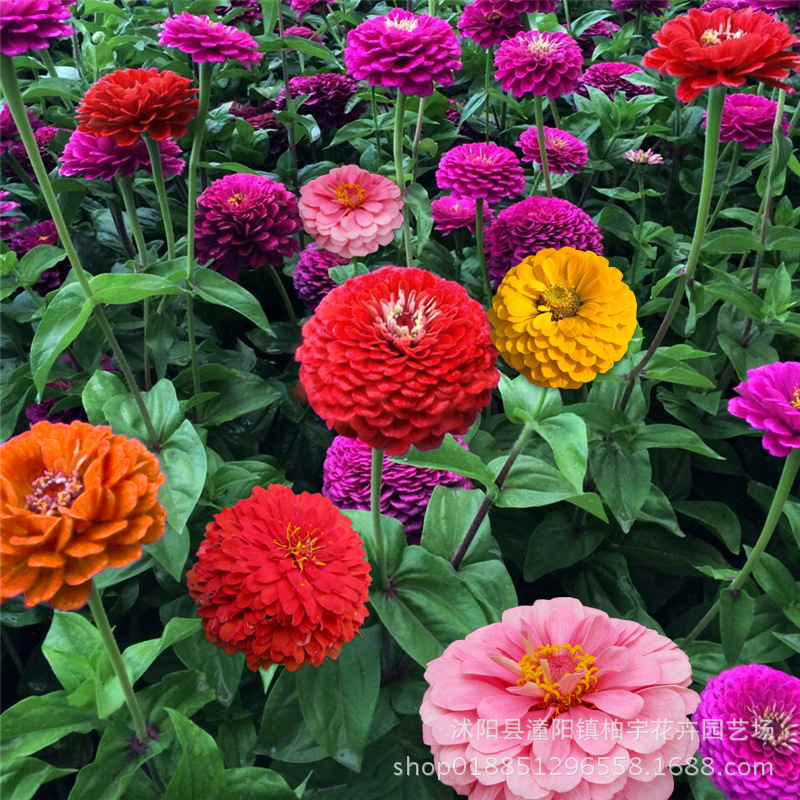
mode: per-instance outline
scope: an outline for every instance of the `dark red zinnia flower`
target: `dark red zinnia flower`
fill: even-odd
[[[336,129],[360,117],[364,110],[364,103],[358,103],[350,109],[347,108],[351,99],[358,89],[358,84],[351,77],[335,73],[318,73],[314,75],[292,77],[289,83],[291,94],[293,98],[303,95],[308,97],[303,102],[299,113],[312,115],[323,132]],[[286,108],[285,90],[281,90],[277,100],[277,109],[282,110]]]
[[[791,33],[787,25],[768,14],[748,8],[736,11],[729,8],[719,8],[709,13],[694,9],[669,21],[654,36],[659,46],[645,54],[642,61],[643,66],[658,69],[659,73],[682,77],[677,92],[678,100],[689,102],[699,96],[703,90],[719,85],[740,87],[750,78],[793,92],[784,81],[791,71],[800,69],[800,56],[790,49],[800,40]]]

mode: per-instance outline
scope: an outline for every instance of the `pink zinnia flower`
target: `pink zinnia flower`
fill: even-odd
[[[745,149],[753,149],[762,144],[771,143],[775,116],[777,111],[777,102],[755,94],[737,93],[725,96],[720,132],[720,141],[724,143],[731,142],[740,142]],[[790,125],[788,116],[784,115],[781,124],[784,134],[788,136]],[[707,113],[702,123],[706,124]]]
[[[675,786],[671,772],[657,765],[687,765],[698,746],[698,737],[687,717],[697,706],[699,696],[689,688],[692,668],[686,655],[669,639],[635,622],[613,618],[572,598],[556,598],[504,611],[501,622],[487,625],[448,646],[441,657],[429,662],[424,678],[430,685],[420,706],[424,742],[431,747],[439,779],[461,794],[484,800],[563,800],[599,798],[606,800],[667,800]]]
[[[267,265],[280,266],[284,258],[292,255],[300,249],[299,243],[292,237],[300,228],[296,198],[283,184],[261,175],[239,173],[227,175],[213,182],[198,198],[195,243],[198,262],[203,263],[212,259],[211,267],[234,279],[242,266],[254,269]]]
[[[496,45],[514,36],[523,29],[519,13],[506,14],[495,6],[492,0],[476,0],[464,8],[457,26],[464,36],[470,39],[481,47],[486,48]]]
[[[800,780],[800,680],[774,668],[758,664],[748,664],[727,669],[711,679],[701,694],[700,704],[693,717],[694,724],[701,730],[701,740],[698,756],[712,761],[711,781],[730,800],[788,800],[796,796]],[[738,770],[739,764],[754,767],[757,762],[764,767]]]
[[[90,180],[94,179],[110,181],[119,175],[131,177],[140,169],[152,174],[151,162],[145,142],[141,139],[131,146],[119,146],[113,137],[100,137],[75,130],[72,134],[60,158],[61,164],[59,171],[60,175],[69,176],[81,175]],[[161,156],[164,177],[181,174],[185,167],[180,148],[173,140],[168,139],[157,143]]]
[[[305,230],[314,237],[318,246],[346,258],[365,255],[377,251],[380,246],[389,244],[394,239],[394,231],[403,224],[402,208],[404,204],[397,184],[385,177],[368,172],[355,165],[346,165],[332,170],[326,174],[310,181],[301,188],[299,208]]]
[[[291,36],[318,41],[322,41],[322,37],[315,31],[305,26],[291,26],[284,29],[284,36]]]
[[[741,396],[732,398],[728,403],[728,411],[735,416],[745,419],[753,428],[765,431],[762,442],[765,449],[775,456],[787,456],[800,445],[800,362],[777,362],[748,370],[746,380],[733,388]]]
[[[436,174],[437,185],[442,189],[452,189],[454,194],[482,198],[491,203],[520,194],[525,188],[524,173],[519,159],[513,151],[492,143],[469,143],[454,147],[441,158]]]
[[[574,136],[562,130],[545,126],[544,130],[545,146],[549,171],[557,174],[570,173],[577,174],[588,161],[588,149],[586,144]],[[542,163],[537,131],[535,127],[522,132],[519,139],[518,144],[523,153],[523,161],[535,162],[541,169]]]
[[[451,194],[435,199],[431,203],[434,227],[445,235],[452,233],[456,230],[466,228],[472,234],[476,234],[476,224],[475,213],[476,201],[474,197]],[[484,225],[489,226],[493,218],[493,211],[487,205],[484,209]]]
[[[367,19],[348,33],[344,55],[347,68],[355,79],[368,81],[371,86],[395,87],[403,94],[424,97],[431,95],[436,85],[451,86],[454,81],[453,71],[461,68],[459,40],[445,20],[427,15],[416,15],[401,9],[394,9],[387,15]]]
[[[291,94],[293,98],[303,95],[308,95],[301,105],[299,113],[312,115],[322,132],[334,130],[360,117],[364,110],[364,103],[358,103],[348,111],[346,107],[358,89],[358,84],[351,77],[335,73],[318,73],[313,75],[292,77],[289,82]],[[282,89],[277,99],[277,109],[286,109],[285,89]]]
[[[561,32],[539,32],[534,30],[520,33],[500,45],[495,56],[496,77],[503,89],[516,97],[521,97],[528,93],[555,99],[574,90],[578,84],[582,73],[583,56],[579,47],[571,37]]]
[[[298,21],[302,20],[303,16],[316,5],[320,5],[324,2],[329,4],[334,0],[291,0],[290,6],[297,14]]]
[[[15,235],[15,225],[20,221],[20,217],[14,215],[14,212],[19,208],[19,204],[13,200],[6,200],[9,196],[9,192],[4,190],[0,190],[0,239],[4,240],[9,239]]]
[[[303,304],[310,310],[314,310],[324,296],[338,285],[330,276],[329,271],[331,267],[344,265],[348,263],[348,259],[342,258],[334,253],[319,249],[315,244],[310,244],[302,252],[292,274],[293,284]]]
[[[645,150],[639,149],[637,150],[630,150],[625,152],[623,157],[627,160],[631,162],[636,166],[649,166],[658,165],[663,163],[663,157],[649,149]]]
[[[215,12],[218,16],[223,17],[234,9],[242,9],[242,12],[231,22],[246,24],[251,24],[261,20],[263,16],[261,7],[260,0],[228,0],[229,6],[222,5],[215,8]]]
[[[199,16],[185,12],[168,18],[162,25],[159,44],[177,49],[191,56],[194,62],[223,62],[229,59],[237,60],[249,66],[260,61],[262,56],[258,51],[258,45],[249,33],[242,31],[231,25],[213,21],[206,15]]]
[[[640,10],[650,14],[662,14],[670,5],[669,0],[612,0],[612,9],[616,11],[631,14],[635,14]]]
[[[67,36],[72,33],[72,28],[63,21],[70,19],[69,6],[74,5],[75,0],[3,0],[0,18],[0,53],[7,56],[15,56],[24,54],[29,50],[38,50],[48,48],[52,39]]]
[[[645,74],[643,70],[637,66],[623,62],[601,62],[590,66],[583,75],[581,79],[581,84],[576,91],[584,96],[588,96],[587,86],[591,86],[600,90],[612,99],[617,91],[623,92],[627,98],[653,93],[652,87],[633,83],[625,78],[626,75]]]

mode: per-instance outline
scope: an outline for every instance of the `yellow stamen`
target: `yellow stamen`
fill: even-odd
[[[418,26],[418,21],[410,19],[395,20],[389,19],[385,23],[387,27],[391,27],[409,32],[414,31]]]
[[[577,314],[581,304],[580,298],[575,290],[566,286],[561,282],[542,292],[537,307],[540,313],[551,313],[553,322],[566,318],[573,317]]]
[[[791,406],[792,406],[796,409],[800,410],[800,385],[793,392],[792,398],[789,402]]]
[[[535,682],[546,694],[538,704],[538,708],[546,708],[553,705],[557,707],[556,715],[575,705],[587,704],[584,695],[590,692],[597,682],[598,668],[594,666],[595,658],[585,653],[580,646],[567,644],[555,644],[536,646],[533,656],[526,654],[518,663],[523,675],[516,682],[520,686]],[[565,678],[570,676],[579,677],[576,685],[568,691],[563,692],[558,684]]]
[[[336,198],[349,210],[354,210],[360,207],[364,202],[366,195],[365,191],[360,184],[353,183],[343,183],[335,191]]]
[[[244,198],[242,194],[237,192],[232,195],[227,201],[229,205],[239,206],[243,202]]]
[[[299,525],[287,524],[286,535],[286,542],[282,543],[278,539],[274,540],[280,549],[285,550],[287,555],[293,559],[293,563],[302,573],[306,560],[323,567],[326,562],[321,561],[315,553],[323,549],[324,545],[316,545],[317,537],[311,538],[316,529],[301,536]]]

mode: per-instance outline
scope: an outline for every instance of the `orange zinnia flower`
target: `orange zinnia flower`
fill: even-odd
[[[110,428],[77,421],[69,424],[39,423],[0,447],[0,522],[2,529],[0,536],[0,603],[23,592],[26,608],[45,601],[62,611],[79,608],[88,600],[92,577],[106,567],[122,567],[140,557],[143,545],[152,543],[163,535],[167,513],[157,500],[158,488],[164,480],[157,459],[139,441],[112,433]]]

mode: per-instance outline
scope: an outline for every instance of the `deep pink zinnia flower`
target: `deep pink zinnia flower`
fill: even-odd
[[[706,12],[710,12],[719,8],[730,8],[734,10],[739,10],[751,7],[756,7],[756,0],[708,0],[700,6],[699,10]]]
[[[455,473],[395,463],[384,454],[383,463],[381,502],[381,513],[399,520],[404,526],[407,539],[412,543],[419,543],[426,509],[436,485],[458,488],[472,488],[469,480]],[[340,509],[370,510],[371,447],[357,439],[337,435],[327,452],[323,467],[323,495],[327,497]]]
[[[20,221],[20,217],[14,215],[14,212],[19,208],[19,204],[13,200],[6,200],[9,196],[9,192],[4,190],[0,190],[0,239],[4,240],[9,239],[15,235],[15,225]]]
[[[201,263],[211,260],[211,267],[234,279],[243,267],[254,269],[267,265],[280,266],[284,258],[292,255],[300,249],[298,241],[292,237],[300,228],[296,197],[280,183],[262,175],[238,173],[227,175],[213,182],[200,196],[197,203],[196,242],[197,261]]]
[[[298,21],[302,20],[303,16],[315,6],[320,5],[324,2],[330,4],[334,0],[291,0],[290,6],[297,14]]]
[[[329,271],[331,267],[344,265],[348,263],[348,259],[342,258],[334,253],[319,249],[313,242],[305,248],[302,252],[292,274],[293,284],[303,304],[310,310],[314,310],[324,296],[338,285],[330,276]]]
[[[0,110],[0,155],[10,150],[14,143],[19,141],[19,133],[12,116],[10,108],[8,104],[4,104]],[[40,128],[45,126],[45,122],[37,118],[35,110],[25,109],[34,134]]]
[[[233,23],[252,24],[262,19],[263,16],[261,7],[260,0],[228,0],[229,6],[222,5],[215,8],[215,12],[218,16],[223,17],[231,11],[235,9],[242,9],[241,13],[236,16],[232,21]]]
[[[661,14],[668,8],[670,4],[669,0],[612,0],[612,9],[616,11],[631,14],[635,14],[640,10],[650,14]]]
[[[620,26],[614,23],[604,19],[597,22],[585,29],[583,33],[577,38],[577,43],[586,59],[591,58],[596,46],[592,37],[613,38],[614,34],[620,30]]]
[[[544,130],[545,146],[549,171],[558,174],[570,173],[577,174],[588,161],[588,149],[586,144],[574,136],[562,130],[545,126]],[[541,168],[542,162],[537,130],[534,126],[521,133],[518,144],[523,153],[522,161],[529,161],[535,163]]]
[[[733,388],[740,396],[728,400],[728,411],[735,416],[745,419],[752,427],[765,432],[762,441],[764,448],[773,455],[780,457],[787,456],[800,445],[800,362],[777,362],[748,370],[746,380]]]
[[[584,96],[588,96],[587,86],[591,86],[603,92],[612,99],[617,91],[623,92],[626,98],[653,93],[652,87],[636,84],[628,80],[624,76],[640,74],[645,75],[644,71],[636,65],[620,62],[601,62],[590,66],[583,75],[581,79],[581,85],[575,90]]]
[[[552,13],[555,9],[557,4],[555,0],[483,0],[485,4],[490,5],[495,9],[506,15],[534,13]]]
[[[579,47],[571,37],[561,32],[539,32],[534,30],[520,33],[500,45],[495,56],[496,76],[503,89],[517,98],[529,93],[555,99],[574,90],[578,84],[582,73],[583,56]]]
[[[284,36],[291,36],[318,41],[322,41],[322,37],[315,31],[305,26],[291,26],[284,29]]]
[[[725,96],[720,131],[720,141],[724,143],[731,142],[740,142],[745,149],[753,149],[762,144],[771,143],[775,116],[777,109],[777,102],[755,94],[737,93]],[[790,125],[788,118],[785,114],[780,124],[784,134],[788,136]],[[702,123],[706,124],[707,113]]]
[[[437,185],[442,189],[452,189],[454,194],[476,198],[482,198],[491,203],[520,194],[524,190],[525,184],[524,173],[519,159],[513,151],[492,143],[469,143],[454,147],[441,158],[436,174]]]
[[[358,89],[358,84],[351,77],[335,73],[318,73],[313,75],[292,77],[289,82],[292,98],[308,94],[298,113],[312,115],[322,131],[334,130],[360,117],[364,110],[364,103],[358,103],[348,111],[347,107],[349,102]],[[277,109],[286,109],[285,89],[282,89],[277,99]]]
[[[633,621],[613,618],[572,598],[557,598],[506,610],[501,621],[480,628],[448,646],[440,657],[428,663],[425,678],[430,685],[420,706],[424,742],[431,747],[439,779],[461,794],[482,800],[554,800],[602,798],[606,800],[666,800],[673,793],[674,781],[669,768],[659,769],[657,764],[687,765],[698,746],[698,736],[686,716],[695,710],[699,697],[690,688],[692,669],[687,657],[670,639]]]
[[[566,200],[541,196],[532,196],[512,205],[500,212],[486,234],[485,244],[486,258],[490,278],[498,283],[510,269],[540,250],[550,248],[572,247],[578,250],[588,250],[602,256],[603,250],[602,235],[596,222],[577,206]]]
[[[634,164],[634,168],[644,168],[651,166],[662,164],[664,160],[662,156],[649,149],[640,149],[636,150],[629,150],[624,153],[623,157]]]
[[[701,735],[698,757],[711,760],[710,780],[730,800],[787,800],[797,797],[797,788],[800,783],[800,679],[765,665],[749,664],[727,669],[711,679],[701,694],[700,704],[692,719]]]
[[[488,48],[498,44],[514,36],[522,30],[521,18],[519,13],[506,14],[495,6],[492,0],[475,0],[464,8],[457,26],[459,31],[481,47]]]
[[[355,79],[368,81],[371,86],[395,87],[403,94],[424,97],[431,95],[436,85],[451,86],[454,81],[453,71],[461,68],[459,41],[454,32],[444,20],[426,15],[416,15],[401,9],[394,9],[385,16],[369,18],[348,33],[344,55],[347,68]]]
[[[403,224],[402,208],[404,204],[397,184],[383,176],[366,171],[355,165],[346,165],[332,170],[326,174],[310,181],[301,188],[299,208],[305,230],[314,237],[319,247],[347,258],[366,255],[377,251],[380,246],[389,244],[394,239],[394,231]]]
[[[476,201],[474,197],[451,194],[435,199],[431,203],[434,226],[437,230],[446,235],[460,229],[466,228],[473,236],[476,231],[476,224],[475,213]],[[484,223],[488,228],[493,218],[493,211],[487,205],[484,209]]]
[[[772,12],[795,13],[800,12],[800,0],[753,0],[750,4],[755,9],[767,12]]]
[[[249,66],[260,61],[262,56],[258,51],[258,45],[250,34],[231,25],[213,21],[206,15],[199,16],[185,12],[169,17],[162,25],[158,44],[177,49],[191,56],[194,62],[223,62],[231,59],[239,61]]]
[[[38,50],[48,48],[52,39],[70,35],[73,29],[64,21],[70,18],[69,6],[74,5],[75,0],[3,0],[0,16],[0,53],[7,56],[15,56],[24,54],[29,50]]]
[[[113,137],[100,137],[75,130],[72,134],[60,158],[61,164],[59,171],[61,175],[68,176],[81,175],[90,180],[94,179],[110,181],[119,175],[131,177],[140,169],[152,174],[151,162],[145,142],[141,139],[131,146],[119,146]],[[168,139],[158,143],[162,164],[164,177],[181,174],[185,167],[180,148],[173,140]]]
[[[46,125],[36,126],[34,137],[40,155],[48,171],[54,166],[55,160],[50,150],[50,146],[60,129]],[[22,141],[13,142],[8,153],[17,160],[24,171],[32,180],[36,176],[26,149]],[[10,163],[3,163],[3,174],[9,177],[15,177],[16,174]]]

